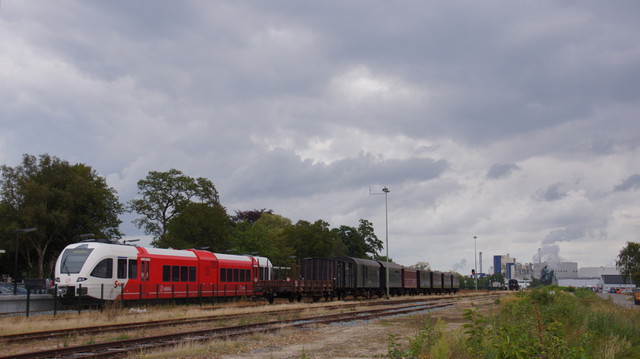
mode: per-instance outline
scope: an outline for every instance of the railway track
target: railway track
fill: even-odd
[[[46,340],[55,343],[56,338],[66,338],[77,335],[97,335],[101,333],[120,332],[150,328],[204,323],[220,325],[226,321],[252,316],[266,315],[275,317],[285,315],[296,315],[311,309],[333,310],[338,309],[352,309],[358,306],[384,306],[384,308],[375,308],[336,314],[323,315],[281,320],[271,320],[250,324],[220,327],[212,329],[210,324],[204,329],[186,331],[175,333],[149,336],[141,338],[113,341],[16,354],[0,358],[15,358],[84,357],[121,357],[133,352],[139,352],[189,342],[199,342],[217,339],[225,339],[245,335],[270,332],[289,327],[297,327],[323,323],[340,322],[369,319],[410,313],[449,306],[462,299],[469,299],[469,296],[460,297],[423,297],[419,299],[361,302],[352,304],[311,307],[285,310],[273,310],[251,313],[209,316],[185,319],[166,320],[69,329],[45,332],[16,334],[0,337],[0,342],[11,343]]]

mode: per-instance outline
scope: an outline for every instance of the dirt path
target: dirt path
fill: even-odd
[[[236,348],[240,351],[233,354],[221,354],[218,358],[230,359],[249,358],[272,358],[276,359],[295,358],[379,358],[387,356],[390,346],[390,336],[396,337],[395,341],[404,344],[408,343],[406,338],[415,336],[418,330],[424,328],[426,321],[434,322],[440,318],[446,325],[446,330],[451,331],[459,328],[464,322],[463,316],[465,309],[474,307],[468,300],[451,307],[407,316],[402,316],[371,321],[365,321],[343,324],[335,324],[318,326],[312,329],[298,330],[288,330],[275,334],[264,335],[243,341],[243,348]],[[495,304],[482,307],[481,311],[487,312],[493,310]]]

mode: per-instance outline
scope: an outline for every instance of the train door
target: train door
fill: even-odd
[[[142,298],[149,298],[153,292],[155,294],[155,288],[152,288],[152,284],[150,282],[150,263],[151,259],[148,257],[140,257],[139,260],[139,282],[138,289]]]
[[[211,279],[212,287],[211,291],[212,291],[211,295],[214,296],[218,295],[219,292],[220,294],[220,288],[221,284],[219,266],[217,258],[210,262],[211,273],[212,273]]]

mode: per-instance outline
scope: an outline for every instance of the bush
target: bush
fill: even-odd
[[[618,307],[610,302],[602,300],[589,290],[585,289],[566,291],[559,287],[546,287],[509,296],[501,300],[499,310],[496,315],[484,316],[476,310],[467,310],[464,315],[466,321],[462,330],[444,335],[444,326],[440,323],[425,322],[425,326],[413,338],[408,338],[409,344],[407,349],[403,350],[397,342],[397,338],[390,336],[389,358],[452,358],[513,359],[542,358],[548,359],[581,358],[634,358],[640,350],[640,312],[630,309]]]

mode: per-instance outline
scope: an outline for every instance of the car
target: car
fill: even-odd
[[[633,290],[633,294],[634,302],[635,305],[640,305],[640,288],[637,288]]]

